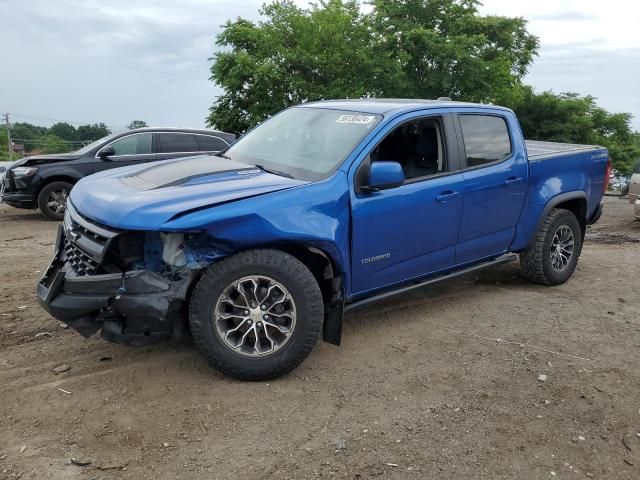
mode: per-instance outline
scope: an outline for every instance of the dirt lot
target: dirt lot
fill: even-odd
[[[211,370],[192,346],[169,343],[137,349],[108,344],[98,339],[86,339],[62,327],[37,306],[33,287],[51,257],[56,224],[42,220],[39,214],[0,207],[0,478],[102,479],[121,478],[257,479],[310,478],[573,478],[640,479],[640,222],[633,222],[631,206],[624,200],[607,198],[606,214],[590,233],[576,275],[565,285],[551,289],[532,285],[519,278],[516,263],[474,274],[347,315],[342,347],[320,343],[307,361],[288,377],[266,383],[244,383],[226,378]],[[55,375],[53,370],[65,364],[70,370]],[[84,466],[70,464],[71,458],[91,464]]]

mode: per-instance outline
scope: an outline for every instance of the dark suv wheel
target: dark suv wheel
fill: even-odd
[[[556,285],[566,282],[572,275],[575,270],[582,247],[582,235],[580,226],[576,217],[572,212],[562,209],[553,209],[538,230],[534,244],[520,254],[520,258],[523,276],[532,282],[547,285]]]
[[[317,341],[322,325],[324,315],[322,294],[314,276],[305,265],[289,254],[276,250],[261,249],[243,252],[225,259],[209,267],[194,289],[189,308],[189,322],[194,341],[201,352],[213,367],[232,377],[248,380],[266,380],[286,374],[298,366],[310,353]]]
[[[38,206],[42,214],[47,218],[59,221],[63,219],[66,206],[67,198],[73,186],[71,183],[60,181],[56,181],[48,184],[43,187],[40,192],[37,200]]]

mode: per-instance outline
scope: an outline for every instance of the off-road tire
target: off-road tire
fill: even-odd
[[[227,375],[238,379],[255,381],[272,379],[287,374],[301,364],[310,353],[317,342],[322,327],[324,312],[322,295],[316,279],[306,266],[293,256],[282,251],[269,249],[258,249],[242,252],[227,258],[210,266],[198,281],[189,304],[189,324],[194,343],[212,367]],[[296,323],[289,339],[280,349],[266,356],[260,357],[249,357],[241,355],[225,345],[215,330],[214,313],[218,299],[228,285],[236,280],[249,275],[266,275],[281,283],[288,289],[295,303],[296,309]]]
[[[54,181],[44,186],[39,193],[37,200],[38,207],[45,218],[57,221],[61,221],[64,217],[64,211],[60,212],[56,212],[48,206],[49,197],[52,192],[61,191],[66,191],[68,195],[74,185],[70,183],[62,181]]]
[[[572,275],[575,270],[581,251],[583,238],[578,220],[572,212],[564,209],[553,209],[538,228],[535,240],[532,246],[520,253],[521,272],[524,277],[531,282],[546,285],[558,285],[567,281]],[[551,245],[556,231],[563,225],[567,226],[572,230],[574,243],[574,250],[568,265],[563,271],[559,272],[552,267],[551,256]]]

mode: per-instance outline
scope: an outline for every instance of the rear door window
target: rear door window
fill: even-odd
[[[471,168],[504,160],[510,156],[512,151],[508,128],[505,119],[499,116],[465,114],[459,116],[465,145],[467,167]]]
[[[196,140],[195,135],[183,133],[168,133],[160,132],[158,135],[159,142],[158,153],[172,153],[193,152],[197,152],[199,149],[198,144]]]
[[[226,142],[218,137],[203,135],[196,135],[196,138],[199,145],[201,151],[220,151],[225,149],[229,146]]]

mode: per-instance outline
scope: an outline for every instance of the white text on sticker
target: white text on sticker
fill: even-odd
[[[362,115],[344,114],[339,117],[336,121],[336,123],[364,124],[367,124],[371,122],[375,119],[375,116],[367,115]]]

